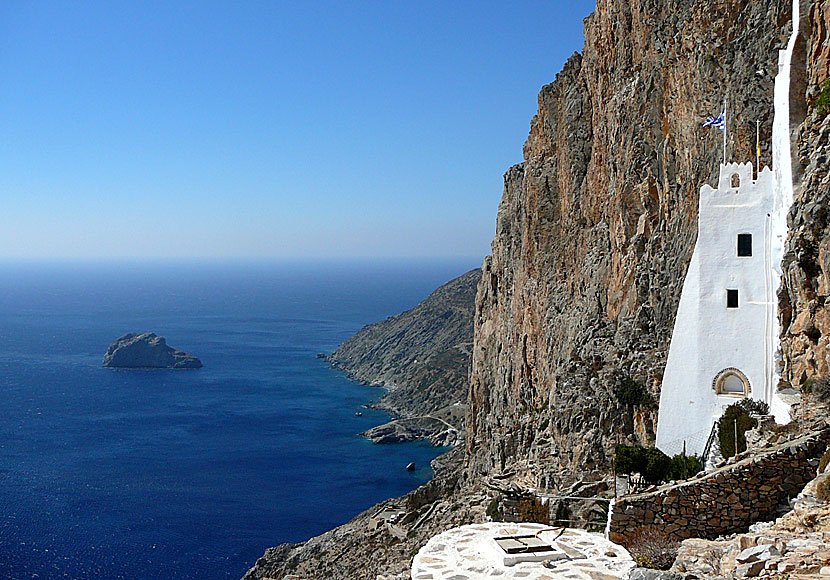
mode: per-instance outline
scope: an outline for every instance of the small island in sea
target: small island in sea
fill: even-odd
[[[175,349],[167,344],[165,338],[158,336],[151,332],[146,332],[140,334],[130,333],[123,336],[114,341],[108,348],[102,362],[103,366],[114,368],[154,368],[177,369],[197,369],[203,366],[200,360],[192,354]]]

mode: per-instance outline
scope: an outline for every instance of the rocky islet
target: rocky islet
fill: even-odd
[[[130,333],[123,336],[114,341],[108,348],[102,362],[104,367],[128,369],[197,369],[203,366],[200,360],[192,354],[175,349],[167,344],[165,338],[158,336],[151,332],[146,332],[140,334]]]

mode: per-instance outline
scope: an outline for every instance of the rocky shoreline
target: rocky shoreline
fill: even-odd
[[[450,446],[460,444],[465,438],[464,419],[466,412],[466,388],[471,356],[476,290],[482,272],[476,268],[440,287],[414,308],[403,313],[366,326],[346,341],[334,353],[318,355],[354,380],[367,385],[383,388],[386,393],[369,407],[389,412],[393,420],[360,434],[378,443],[388,443],[427,440],[435,446]]]

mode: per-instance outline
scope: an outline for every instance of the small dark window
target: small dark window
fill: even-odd
[[[727,308],[738,308],[739,305],[738,300],[738,289],[727,289]]]
[[[738,234],[737,243],[737,255],[740,257],[747,257],[752,256],[752,234]]]

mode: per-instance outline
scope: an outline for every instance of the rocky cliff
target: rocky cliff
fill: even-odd
[[[421,426],[426,433],[447,428],[443,421],[451,423],[458,431],[462,431],[472,347],[476,289],[482,273],[476,269],[444,284],[413,309],[379,322],[365,326],[327,358],[333,365],[359,381],[386,388],[388,392],[377,405],[402,417],[435,416],[442,421],[430,421]]]
[[[754,159],[755,120],[761,120],[762,160],[770,164],[770,135],[778,51],[786,42],[790,20],[790,2],[726,0],[715,3],[698,0],[598,0],[596,11],[586,19],[584,52],[571,58],[553,83],[542,88],[521,163],[507,171],[491,256],[485,261],[478,291],[467,428],[468,463],[472,474],[509,471],[536,488],[558,488],[574,479],[606,472],[615,442],[652,443],[656,418],[655,407],[624,404],[613,396],[615,385],[636,383],[657,399],[682,283],[695,241],[699,185],[715,180],[722,154],[719,131],[700,127],[707,115],[719,113],[725,96],[730,110],[728,156],[739,161]]]
[[[830,111],[822,102],[822,86],[830,75],[830,49],[827,42],[830,25],[830,4],[822,1],[802,2],[800,32],[794,52],[794,67],[800,74],[794,76],[790,92],[796,99],[789,119],[794,144],[793,167],[795,186],[794,202],[788,218],[790,232],[782,265],[784,274],[779,295],[783,364],[782,380],[798,387],[811,378],[824,377],[830,373],[830,302],[826,301],[830,291],[830,161]],[[824,89],[824,99],[830,102],[830,86]]]

